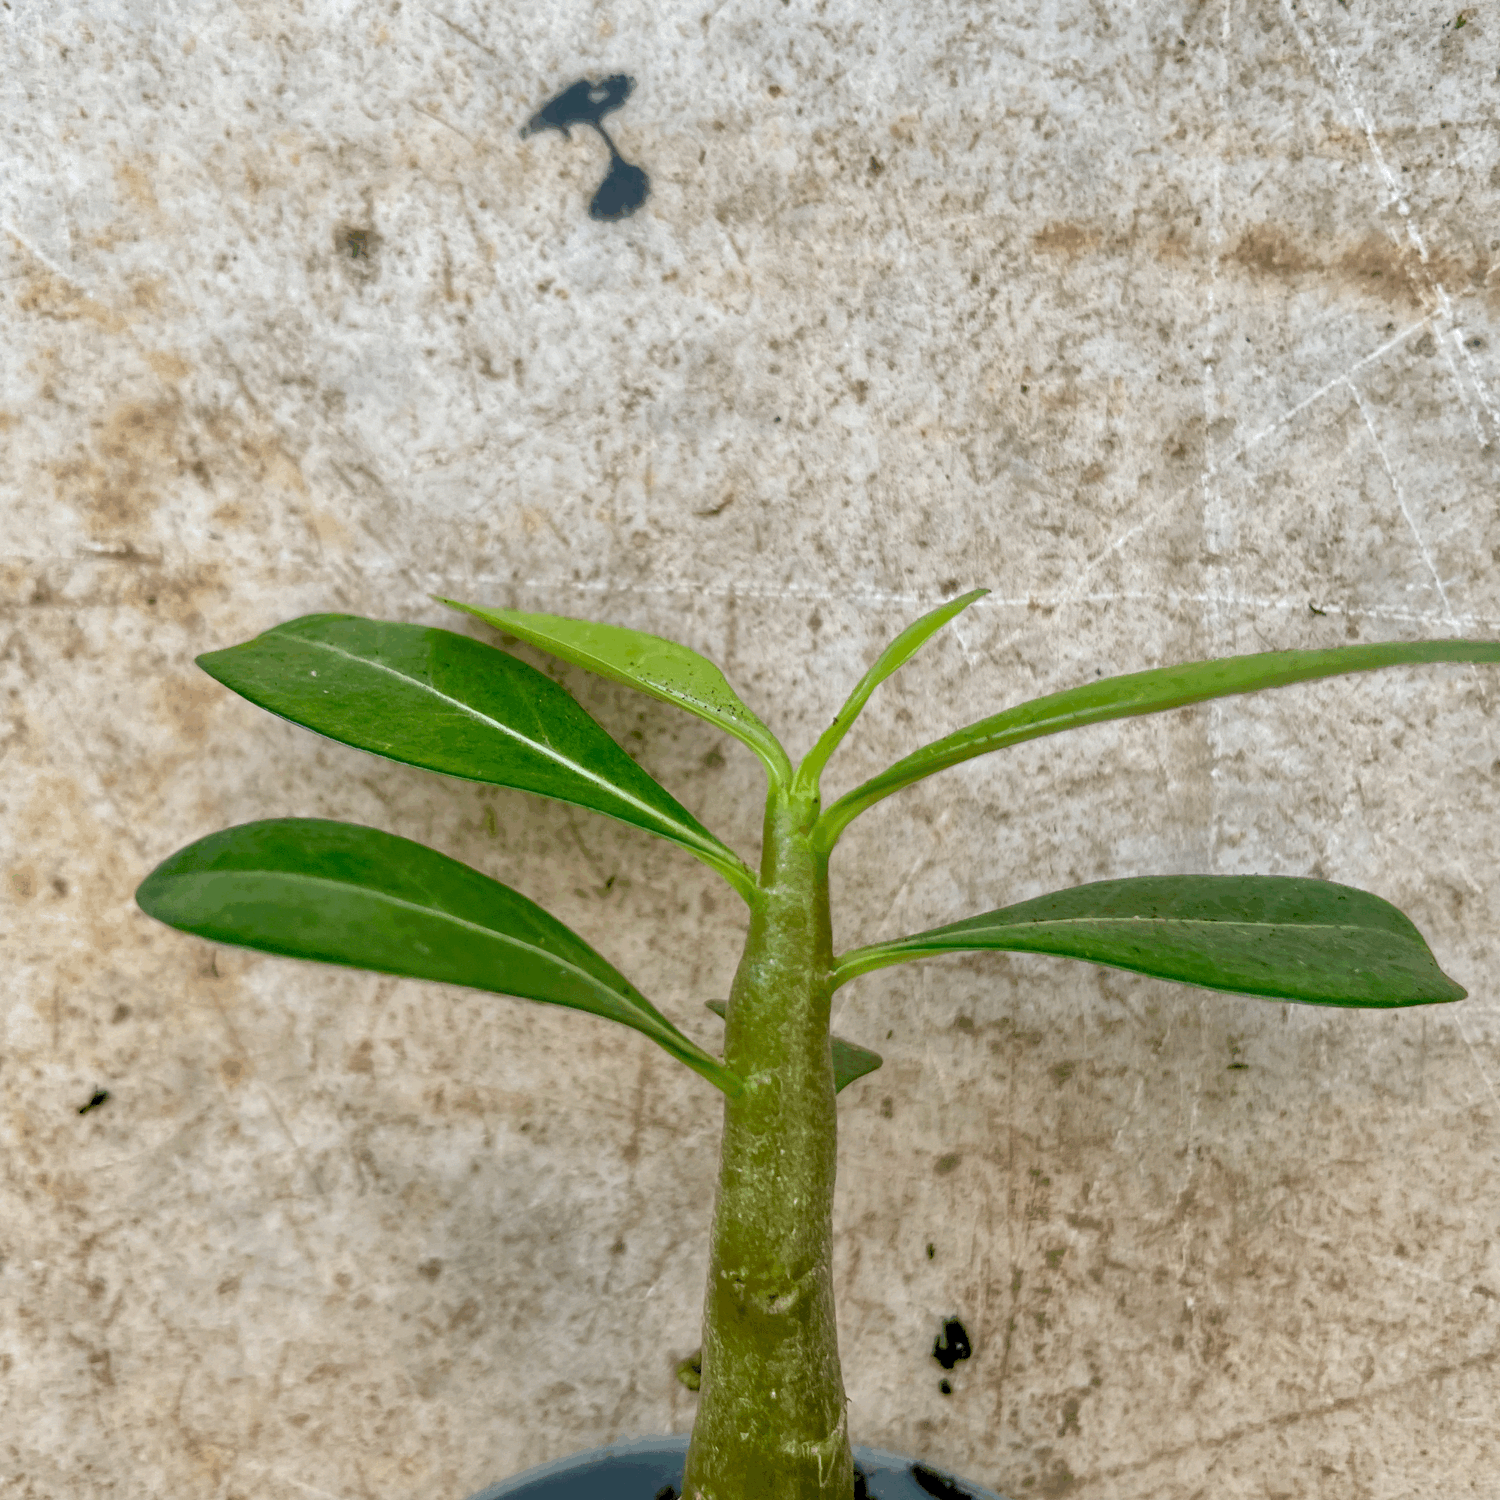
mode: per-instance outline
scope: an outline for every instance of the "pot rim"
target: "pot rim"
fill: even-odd
[[[621,1439],[547,1462],[498,1481],[473,1495],[470,1500],[506,1500],[520,1492],[520,1487],[576,1473],[582,1466],[619,1458],[674,1458],[686,1456],[690,1432]],[[954,1475],[946,1469],[886,1450],[856,1444],[854,1452],[855,1461],[867,1479],[898,1476],[909,1484],[912,1471],[917,1466],[954,1487],[950,1494],[970,1500],[1006,1500],[996,1492]]]

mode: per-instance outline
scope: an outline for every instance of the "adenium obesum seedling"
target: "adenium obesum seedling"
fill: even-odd
[[[198,661],[217,680],[269,711],[351,746],[459,778],[526,790],[606,814],[675,842],[722,875],[749,907],[748,936],[726,1008],[722,1061],[696,1045],[589,944],[518,892],[439,852],[377,829],[318,819],[263,820],[211,834],[168,858],[139,887],[140,907],[165,923],[212,940],[588,1010],[639,1030],[724,1093],[724,1127],[704,1313],[700,1398],[683,1484],[691,1500],[850,1500],[855,1490],[830,1278],[837,1090],[880,1064],[876,1054],[829,1036],[830,998],[842,984],[880,967],[951,950],[1018,950],[1064,956],[1219,990],[1313,1004],[1388,1007],[1457,1000],[1466,993],[1442,973],[1416,927],[1392,905],[1358,889],[1308,878],[1179,875],[1115,879],[1057,892],[931,930],[834,953],[829,910],[828,860],[848,823],[886,796],[979,754],[1094,723],[1376,667],[1435,662],[1500,663],[1500,643],[1447,640],[1266,653],[1205,661],[1104,679],[1015,706],[929,744],[822,808],[820,773],[876,687],[985,591],[977,589],[915,621],[884,650],[799,767],[711,662],[682,645],[634,630],[535,613],[453,606],[549,654],[694,713],[744,742],[764,764],[768,783],[759,874],[629,757],[560,685],[501,649],[442,629],[329,614],[304,617]]]

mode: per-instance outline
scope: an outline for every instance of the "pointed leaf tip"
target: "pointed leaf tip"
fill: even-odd
[[[927,613],[901,631],[882,652],[854,689],[832,722],[805,757],[797,773],[797,785],[809,793],[816,789],[823,769],[878,686],[914,656],[927,641],[952,619],[990,592],[987,588],[977,588]]]

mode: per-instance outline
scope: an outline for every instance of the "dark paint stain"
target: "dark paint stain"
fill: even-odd
[[[80,1116],[84,1115],[104,1105],[111,1097],[110,1092],[101,1089],[95,1092],[87,1103],[78,1107],[77,1112]]]
[[[569,137],[571,125],[586,125],[596,130],[611,151],[611,165],[607,176],[593,196],[589,209],[591,219],[606,222],[627,218],[639,208],[651,190],[646,171],[624,160],[601,122],[604,115],[622,107],[635,85],[635,79],[620,73],[598,82],[581,78],[543,106],[521,131],[523,138],[553,128]]]
[[[951,1371],[959,1361],[968,1360],[972,1354],[971,1342],[961,1322],[956,1317],[945,1320],[942,1331],[933,1345],[933,1356],[945,1370]]]
[[[925,1493],[941,1500],[972,1500],[970,1493],[949,1477],[920,1463],[914,1463],[910,1470],[912,1478]]]

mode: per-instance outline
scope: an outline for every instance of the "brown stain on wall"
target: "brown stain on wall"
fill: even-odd
[[[162,717],[171,725],[174,741],[201,742],[207,737],[212,713],[223,704],[223,693],[218,683],[200,673],[194,672],[189,675],[173,675],[162,679],[155,691],[155,706]]]
[[[112,333],[122,332],[128,325],[124,318],[62,277],[46,269],[36,269],[26,275],[14,302],[19,311],[55,321],[66,322],[81,320],[92,321]]]
[[[314,509],[306,516],[307,524],[322,545],[342,549],[352,546],[352,538],[347,528],[338,517],[329,512]]]
[[[38,981],[30,997],[59,1057],[73,1027],[86,1024],[90,998],[112,982],[108,978],[135,921],[121,894],[135,889],[137,856],[126,846],[117,817],[86,796],[80,782],[49,767],[79,757],[78,744],[67,735],[41,729],[22,762],[22,770],[40,766],[24,802],[13,798],[6,814],[8,835],[23,857],[5,871],[0,886],[0,912],[25,907],[25,922],[68,933],[71,940],[51,947],[45,973],[51,993]],[[129,790],[100,776],[107,794],[128,798]],[[33,941],[42,941],[41,931],[33,927]]]
[[[115,181],[122,198],[136,208],[155,215],[161,211],[152,181],[152,161],[148,156],[117,162],[114,168]]]
[[[1061,254],[1071,259],[1075,259],[1098,246],[1104,237],[1102,231],[1096,226],[1060,221],[1054,221],[1046,225],[1033,236],[1032,246],[1040,254]]]
[[[175,383],[185,378],[191,371],[191,365],[183,358],[169,351],[150,351],[146,355],[147,362],[155,373],[164,380]]]
[[[128,548],[84,559],[54,559],[43,563],[23,558],[0,561],[0,622],[23,615],[34,622],[45,617],[41,612],[71,613],[86,609],[142,608],[192,630],[201,627],[205,605],[229,598],[233,573],[218,561],[206,561],[178,569],[163,565],[162,559]],[[0,661],[20,649],[37,628],[33,622],[25,637],[18,630],[0,642]],[[27,722],[16,710],[13,729],[0,734],[0,747],[27,734]],[[22,671],[34,677],[35,664],[26,664]]]
[[[179,484],[190,483],[213,489],[215,471],[229,470],[262,492],[269,487],[305,497],[308,487],[297,460],[273,427],[259,420],[246,421],[223,407],[193,414],[175,393],[169,397],[121,402],[102,419],[86,449],[49,466],[59,499],[85,515],[90,534],[97,540],[133,547],[161,504]],[[166,379],[188,369],[176,355],[159,354],[148,357]]]
[[[182,469],[182,407],[175,399],[152,402],[126,402],[116,407],[99,425],[90,451],[51,466],[60,499],[84,511],[92,535],[99,539],[116,539],[143,526]]]
[[[1451,289],[1483,285],[1487,268],[1478,259],[1468,265],[1454,255],[1433,254],[1424,264],[1415,250],[1374,232],[1352,241],[1315,247],[1283,227],[1264,223],[1246,230],[1226,255],[1226,261],[1255,277],[1288,281],[1311,277],[1334,282],[1382,300],[1421,309],[1425,290],[1437,282]]]
[[[128,279],[131,305],[142,314],[159,314],[164,308],[167,290],[166,278],[154,275],[134,275]]]
[[[257,486],[270,484],[303,496],[308,495],[308,488],[297,459],[287,448],[279,434],[267,424],[257,423],[253,428],[228,410],[219,409],[207,413],[203,419],[204,432],[217,448],[230,451]]]
[[[1315,280],[1340,293],[1349,291],[1420,311],[1430,299],[1430,289],[1437,283],[1450,290],[1484,287],[1488,266],[1478,252],[1467,261],[1454,254],[1431,253],[1425,264],[1415,250],[1377,232],[1314,241],[1285,226],[1266,222],[1246,229],[1225,253],[1220,264],[1257,281],[1292,282]],[[1183,261],[1193,248],[1192,231],[1182,232],[1167,226],[1111,234],[1102,226],[1085,222],[1051,221],[1033,235],[1031,245],[1036,254],[1075,260],[1092,253],[1121,254],[1143,245],[1159,260]],[[1206,244],[1198,247],[1199,256],[1207,256]]]

